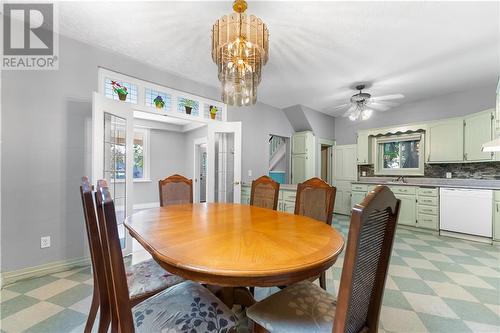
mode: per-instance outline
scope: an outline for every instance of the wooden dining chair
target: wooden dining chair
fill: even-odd
[[[279,193],[280,184],[269,177],[264,175],[252,181],[250,201],[250,205],[275,210],[277,209]]]
[[[191,281],[185,281],[169,288],[135,305],[131,301],[129,297],[129,287],[127,283],[116,219],[114,204],[107,187],[103,181],[97,187],[96,197],[98,214],[102,214],[103,219],[100,223],[101,231],[100,235],[103,248],[104,260],[107,271],[106,277],[110,299],[112,318],[112,332],[126,333],[133,332],[228,332],[237,325],[236,317],[224,304],[207,289],[199,284]]]
[[[330,185],[321,179],[314,177],[302,183],[298,184],[296,198],[294,214],[307,216],[331,225],[333,216],[333,212],[336,193],[336,188]],[[321,287],[326,290],[326,272],[321,273],[319,278]]]
[[[84,217],[91,258],[94,287],[90,310],[84,332],[91,332],[95,321],[97,310],[100,310],[98,332],[106,332],[110,322],[110,308],[106,278],[105,267],[103,259],[103,250],[100,238],[100,230],[98,218],[96,212],[92,190],[87,177],[82,177],[80,189],[84,213]],[[134,305],[149,297],[171,286],[179,283],[184,280],[180,277],[169,273],[162,268],[153,260],[147,260],[127,267],[126,278],[127,282],[130,287],[130,291],[129,298]]]
[[[193,203],[193,193],[192,180],[177,174],[173,175],[159,181],[159,191],[160,205],[161,207],[169,205],[180,204],[186,204]]]
[[[388,187],[379,185],[363,201],[352,209],[352,213],[338,296],[337,301],[333,296],[309,281],[303,281],[293,285],[248,308],[247,315],[253,322],[254,332],[287,332],[304,333],[308,332],[329,333],[343,333],[350,332],[377,333],[383,293],[392,250],[396,226],[400,208],[400,200],[396,199]]]

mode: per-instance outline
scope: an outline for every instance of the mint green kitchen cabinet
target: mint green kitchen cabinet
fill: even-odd
[[[361,203],[365,198],[367,194],[367,192],[363,192],[353,191],[352,193],[351,200],[351,204],[353,207],[357,204]]]
[[[464,128],[463,130],[464,124],[463,119],[454,119],[436,122],[428,125],[427,134],[427,157],[426,161],[429,163],[452,162],[461,162],[464,158]]]
[[[312,132],[309,131],[305,132],[301,132],[297,133],[292,136],[292,152],[291,161],[292,183],[297,184],[302,182],[315,176],[315,148],[314,144],[315,140]]]
[[[367,132],[360,131],[357,135],[357,164],[361,165],[368,164],[372,164],[372,159],[371,157],[372,153],[371,138]]]
[[[417,222],[416,226],[420,228],[430,229],[436,231],[439,229],[439,192],[438,188],[424,187],[419,187],[417,193]]]
[[[368,191],[368,185],[364,184],[352,184],[351,189],[352,190],[351,197],[351,206],[354,206],[362,202],[366,196]]]
[[[490,152],[482,152],[481,148],[484,143],[493,140],[493,111],[486,111],[465,117],[464,128],[464,161],[489,161],[493,159],[493,154]]]
[[[250,204],[251,186],[249,185],[242,185],[241,188],[241,204],[245,204],[249,205]]]
[[[351,183],[348,181],[334,181],[333,187],[334,185],[336,189],[336,196],[334,206],[334,213],[338,214],[349,215],[351,211]]]
[[[297,184],[303,182],[307,179],[308,160],[308,156],[304,154],[299,154],[301,155],[292,155],[292,182],[293,184]]]
[[[281,199],[279,203],[281,205],[280,209],[281,211],[290,213],[294,213],[295,207],[296,194],[296,190],[280,190],[281,193],[280,198]]]
[[[299,132],[295,133],[292,137],[292,154],[307,154],[314,151],[314,137],[313,133],[309,131],[304,131],[306,132]]]
[[[495,191],[494,211],[493,218],[493,229],[494,233],[493,236],[494,240],[499,241],[500,241],[500,191]]]
[[[416,198],[414,194],[395,194],[396,198],[401,199],[400,213],[399,217],[398,224],[410,226],[416,226]]]

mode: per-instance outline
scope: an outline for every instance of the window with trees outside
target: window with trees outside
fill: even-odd
[[[134,129],[133,148],[133,181],[149,181],[149,148],[148,144],[149,136],[149,129],[136,128]],[[115,161],[116,169],[115,174],[116,172],[115,179],[118,181],[125,181],[125,162],[126,156],[124,146],[118,146],[115,148],[111,148],[113,153],[113,157]]]
[[[133,169],[133,180],[149,180],[149,166],[148,164],[149,160],[148,155],[149,153],[148,148],[149,130],[136,128],[134,129],[133,150],[133,158],[134,162]]]
[[[377,162],[375,168],[376,174],[383,175],[424,175],[424,136],[420,133],[412,133],[410,134],[395,135],[389,136],[384,136],[377,138],[376,144],[377,154]]]

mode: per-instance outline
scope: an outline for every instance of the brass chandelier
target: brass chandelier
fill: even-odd
[[[222,85],[222,101],[229,105],[246,106],[255,104],[257,100],[257,87],[261,80],[262,66],[267,63],[269,52],[269,33],[266,24],[259,18],[253,15],[248,16],[244,13],[247,8],[246,0],[235,0],[233,4],[234,13],[222,17],[215,22],[212,29],[212,58],[218,67],[218,77]]]

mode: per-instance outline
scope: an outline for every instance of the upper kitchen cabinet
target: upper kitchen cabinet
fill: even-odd
[[[464,158],[464,149],[463,145],[464,139],[464,129],[463,131],[464,124],[463,119],[451,119],[428,124],[427,135],[428,148],[427,151],[427,162],[430,163],[453,162],[461,162]]]
[[[357,136],[357,164],[361,165],[368,164],[372,164],[372,158],[371,160],[372,151],[371,138],[368,132],[360,131]]]
[[[292,140],[292,154],[307,154],[310,152],[314,151],[314,137],[313,133],[309,131],[304,131],[306,132],[299,132],[293,135]]]
[[[493,110],[489,110],[480,113],[474,114],[465,118],[464,123],[464,161],[488,161],[493,159],[493,154],[490,152],[482,152],[481,148],[484,143],[493,139],[493,125],[494,115]]]

